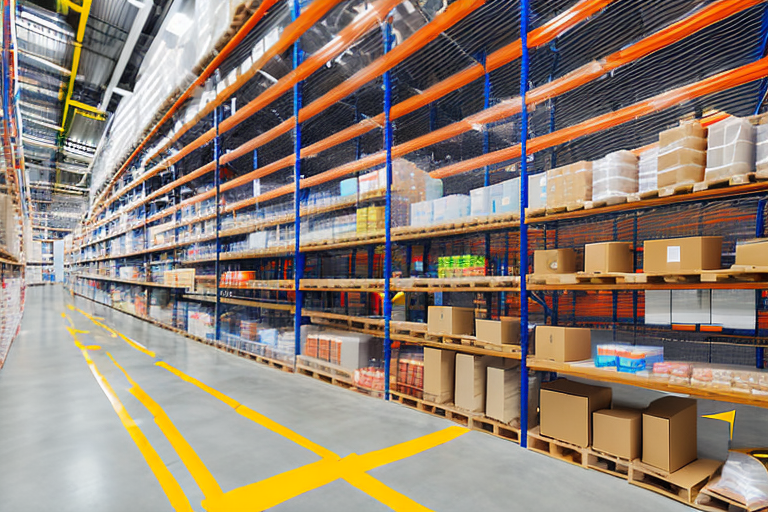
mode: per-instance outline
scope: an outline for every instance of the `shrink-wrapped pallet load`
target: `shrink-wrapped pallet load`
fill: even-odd
[[[625,197],[629,194],[638,192],[638,157],[631,152],[622,150],[611,153],[592,163],[592,201],[598,202],[620,197]]]
[[[731,117],[711,125],[708,130],[707,147],[707,163],[704,180],[709,181],[719,180],[733,176],[744,175],[753,171],[755,164],[755,127],[746,119]]]
[[[697,183],[703,181],[706,161],[706,152],[707,146],[706,131],[698,121],[689,121],[681,123],[678,127],[659,133],[658,172],[658,187],[660,188]]]

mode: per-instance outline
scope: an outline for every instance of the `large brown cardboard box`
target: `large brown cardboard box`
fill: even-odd
[[[430,306],[428,309],[428,319],[427,332],[431,334],[466,335],[472,335],[474,331],[474,310],[470,308],[442,306]]]
[[[634,271],[633,258],[633,254],[631,248],[631,243],[625,242],[605,242],[585,245],[585,272],[598,273],[607,273],[611,272],[630,273]]]
[[[499,321],[493,320],[475,319],[476,327],[475,336],[478,341],[497,345],[520,344],[520,331],[521,323],[520,318],[510,317],[502,317]]]
[[[592,446],[595,450],[627,460],[633,460],[641,456],[642,430],[642,411],[631,409],[618,408],[600,410],[593,413],[593,435]]]
[[[508,424],[514,420],[520,418],[520,372],[519,368],[507,368],[487,367],[487,374],[486,403],[485,413],[488,417]]]
[[[498,362],[499,358],[491,356],[475,356],[468,354],[464,354],[458,353],[456,357],[455,388],[454,398],[456,407],[465,410],[475,412],[483,412],[485,405],[485,395],[486,389],[487,367]]]
[[[693,147],[693,144],[700,144],[697,140],[688,144],[684,143],[692,138],[700,139],[704,138],[704,145],[700,147],[696,145],[697,149],[706,150],[706,140],[707,132],[698,121],[681,122],[678,127],[672,128],[659,133],[659,148],[670,147],[678,147],[689,146]]]
[[[747,266],[768,266],[768,239],[756,239],[743,242],[736,246],[736,253],[735,264]]]
[[[594,386],[562,379],[558,379],[541,385],[540,402],[540,434],[583,447],[591,446],[592,436],[592,412],[599,410],[609,408],[611,404],[612,392],[610,388]]]
[[[591,330],[587,328],[576,328],[549,326],[536,326],[535,333],[535,355],[537,359],[549,360],[559,362],[581,361],[592,357],[591,336]]]
[[[672,396],[667,396],[652,402],[643,414],[642,429],[643,446],[642,451],[642,462],[669,472],[674,472],[691,462],[697,459],[697,400]]]
[[[551,250],[536,250],[534,253],[534,274],[559,274],[572,273],[576,272],[576,256],[573,249],[555,249]]]
[[[455,352],[450,350],[444,350],[427,347],[424,347],[424,399],[436,403],[448,403],[453,402],[454,394]]]
[[[694,272],[721,268],[722,237],[716,236],[697,237],[655,240],[644,241],[644,259],[643,272],[648,273]]]

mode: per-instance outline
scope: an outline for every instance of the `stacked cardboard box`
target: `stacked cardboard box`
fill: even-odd
[[[547,179],[546,184],[547,190],[546,204],[547,208],[557,208],[572,204],[580,204],[592,200],[592,162],[582,161],[547,171]]]
[[[658,187],[673,187],[679,185],[701,182],[704,178],[704,173],[707,154],[706,153],[707,144],[706,131],[698,121],[689,121],[681,123],[678,127],[659,133],[659,148],[657,164],[658,168]]]
[[[649,273],[696,272],[703,270],[721,269],[722,237],[712,236],[705,237],[694,237],[673,239],[651,240],[644,241],[644,272]]]

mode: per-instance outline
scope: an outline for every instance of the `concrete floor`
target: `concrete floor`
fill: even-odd
[[[131,383],[107,356],[108,351],[130,377],[161,407],[210,472],[224,493],[318,461],[318,455],[244,416],[209,393],[154,364],[155,360],[66,306],[74,302],[60,286],[28,289],[26,309],[21,331],[0,374],[0,510],[13,512],[154,511],[174,510],[163,489],[112,406],[66,327],[65,312],[81,332],[75,334],[101,373],[183,491],[193,511],[201,511],[204,493],[149,411],[129,390]],[[337,388],[306,377],[288,374],[216,350],[78,297],[73,305],[102,318],[103,323],[157,353],[155,357],[342,457],[379,450],[454,426],[451,422]],[[631,504],[632,511],[687,511],[683,505],[598,472],[584,470],[523,449],[514,444],[479,432],[470,432],[438,446],[367,472],[376,480],[432,511],[485,511],[529,510],[616,511],[618,504]],[[391,508],[343,480],[337,480],[274,505],[275,511],[377,511]],[[261,510],[245,503],[223,506],[217,510]],[[304,484],[299,476],[288,478],[290,486]],[[426,510],[402,504],[397,510]],[[268,492],[281,492],[280,485],[269,485]],[[403,501],[388,501],[394,507]]]

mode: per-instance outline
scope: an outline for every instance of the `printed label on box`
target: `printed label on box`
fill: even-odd
[[[505,205],[509,205],[511,201],[510,197],[504,197],[502,200],[502,205],[507,206]]]
[[[668,246],[667,249],[667,263],[678,263],[681,261],[680,252],[680,246]]]

